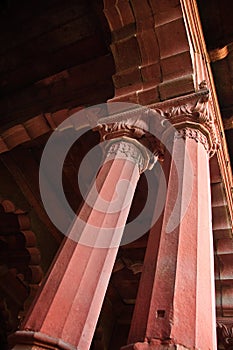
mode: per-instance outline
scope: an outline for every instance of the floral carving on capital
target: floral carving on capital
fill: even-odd
[[[107,150],[106,159],[108,160],[117,158],[120,159],[125,159],[130,161],[138,165],[139,172],[140,174],[144,172],[147,168],[150,168],[150,165],[153,166],[153,161],[151,157],[149,157],[149,154],[145,154],[145,152],[142,152],[141,147],[136,144],[133,143],[126,139],[120,139],[115,139],[110,145]]]
[[[215,153],[219,146],[220,135],[215,125],[215,119],[211,102],[209,98],[209,91],[205,88],[203,91],[168,102],[154,106],[154,111],[158,113],[176,128],[178,132],[175,137],[190,138],[202,143],[211,157]]]
[[[207,138],[202,132],[197,129],[188,128],[185,128],[178,130],[175,135],[176,140],[177,139],[181,138],[185,140],[187,138],[189,138],[195,140],[195,141],[200,143],[203,145],[207,152],[209,152],[209,143]]]
[[[149,109],[144,107],[117,114],[113,116],[111,114],[109,117],[100,119],[94,129],[100,133],[101,141],[109,141],[110,143],[121,142],[132,144],[136,145],[141,151],[148,164],[147,168],[151,168],[158,158],[163,160],[164,148],[160,140],[153,135],[150,131],[150,117],[148,113]],[[123,149],[121,146],[119,149]]]

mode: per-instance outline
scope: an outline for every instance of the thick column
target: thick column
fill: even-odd
[[[97,175],[96,184],[91,190],[76,220],[68,238],[61,249],[57,257],[46,281],[30,313],[22,326],[21,330],[15,333],[11,340],[14,345],[14,350],[24,349],[73,349],[88,350],[90,346],[112,270],[137,183],[140,173],[144,171],[148,162],[146,149],[136,140],[125,137],[111,140],[107,150],[106,161]],[[79,237],[79,243],[74,241]]]
[[[178,130],[174,138],[174,142],[171,154],[171,163],[170,168],[166,160],[170,155],[165,155],[165,169],[168,173],[168,182],[165,209],[156,227],[161,229],[159,247],[156,241],[155,235],[159,236],[159,232],[156,228],[151,230],[138,295],[136,302],[135,311],[128,341],[129,345],[121,348],[131,350],[194,349],[203,350],[216,349],[216,330],[213,249],[211,218],[211,208],[209,162],[209,155],[212,150],[214,139],[212,124],[209,119],[208,108],[204,101],[200,101],[199,106],[191,101],[188,109],[186,105],[177,108],[175,115],[172,115],[172,109],[166,113],[171,119],[180,121],[176,125]],[[143,290],[146,284],[150,289],[144,293],[151,299],[143,303]],[[149,244],[155,242],[154,250]],[[154,265],[154,271],[150,267]]]

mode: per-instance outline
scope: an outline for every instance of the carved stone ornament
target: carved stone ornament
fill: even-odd
[[[107,156],[117,154],[132,159],[137,160],[139,163],[140,173],[147,169],[151,169],[157,160],[163,158],[164,148],[160,140],[158,139],[149,132],[150,128],[150,123],[149,108],[143,107],[112,115],[108,117],[99,119],[96,126],[92,129],[99,131],[102,141],[108,141],[107,146]],[[141,156],[138,156],[138,151]]]
[[[205,87],[196,93],[162,103],[154,105],[152,108],[164,118],[168,120],[178,131],[174,137],[180,137],[184,139],[188,137],[202,143],[211,157],[215,153],[219,146],[220,142],[219,143],[220,138],[219,134],[215,126],[213,108],[209,96],[209,91]]]
[[[221,345],[227,350],[233,350],[233,323],[229,324],[225,324],[221,322],[217,322],[217,334],[219,347]]]
[[[157,159],[158,158],[154,156],[149,154],[149,151],[143,149],[143,145],[142,147],[139,142],[130,139],[125,137],[121,137],[123,138],[117,138],[112,141],[112,143],[110,140],[110,145],[107,149],[107,152],[106,159],[120,158],[129,160],[137,164],[139,169],[140,174],[144,172],[147,169],[149,169],[153,167],[154,163]]]
[[[111,123],[105,123],[98,125],[97,129],[99,130],[102,140],[109,140],[122,137],[126,137],[131,139],[138,140],[140,143],[142,145],[149,149],[153,154],[161,158],[163,154],[163,148],[161,142],[151,135],[148,129],[148,125],[145,125],[145,120],[143,120],[135,119],[133,125],[131,120],[126,121],[122,121]],[[144,118],[144,115],[141,117]]]
[[[199,142],[203,145],[207,152],[209,152],[209,143],[206,135],[204,135],[201,131],[197,129],[193,129],[189,127],[187,128],[179,129],[175,135],[175,138],[181,138],[185,140],[186,138],[190,138],[196,140],[194,141]]]
[[[159,103],[145,107],[141,106],[135,107],[128,110],[117,112],[104,117],[97,120],[93,129],[99,131],[102,141],[110,140],[123,137],[136,140],[158,158],[163,158],[164,148],[167,138],[181,137],[182,139],[191,138],[198,142],[202,143],[211,157],[215,153],[219,145],[220,136],[218,130],[215,125],[215,115],[211,100],[209,98],[209,91],[204,83],[202,89],[195,93]],[[179,132],[175,133],[175,128]]]

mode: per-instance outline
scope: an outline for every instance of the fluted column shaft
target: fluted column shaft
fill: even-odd
[[[96,182],[93,186],[72,228],[68,238],[61,249],[57,257],[46,281],[30,313],[22,326],[21,330],[15,333],[11,340],[15,345],[13,350],[26,349],[72,349],[89,350],[103,301],[106,292],[120,242],[126,222],[137,183],[141,172],[145,170],[145,164],[141,146],[138,141],[125,138],[118,138],[110,141],[110,145],[107,151],[106,161],[103,165],[97,176]]]
[[[191,349],[216,349],[215,318],[214,271],[213,256],[213,249],[211,219],[211,207],[209,165],[208,154],[201,143],[187,137],[185,141],[185,154],[181,154],[180,144],[184,140],[176,139],[174,143],[173,153],[181,156],[179,175],[182,171],[183,179],[182,194],[177,212],[172,214],[174,199],[176,195],[176,186],[174,181],[177,177],[177,169],[171,164],[166,204],[161,234],[160,245],[152,295],[146,333],[148,339],[158,339],[166,343],[176,344]],[[179,216],[179,225],[173,229],[167,226],[172,225],[172,215]],[[193,172],[193,178],[190,172],[190,165],[187,161],[186,151],[189,155]],[[192,185],[191,198],[187,200],[186,196],[190,189]],[[181,213],[185,210],[183,218]]]
[[[195,114],[191,103],[189,111],[184,105],[179,108],[173,116],[173,108],[165,113],[170,119],[178,122],[171,153],[165,153],[164,169],[167,179],[167,191],[164,211],[155,226],[151,229],[137,298],[127,346],[121,348],[125,350],[199,349],[197,350],[216,349],[216,333],[213,244],[211,217],[211,208],[209,159],[215,139],[213,126],[208,118],[208,107],[201,102],[203,110]]]

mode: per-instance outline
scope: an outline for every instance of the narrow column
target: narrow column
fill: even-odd
[[[165,153],[165,167],[169,174],[165,207],[164,212],[155,228],[151,230],[136,305],[128,341],[129,345],[121,348],[130,350],[195,349],[201,350],[216,349],[216,330],[213,249],[211,218],[211,208],[209,162],[209,154],[212,150],[214,138],[211,130],[212,126],[204,107],[206,119],[201,111],[197,113],[196,104],[180,109],[181,113],[173,117],[179,120],[179,124],[176,125],[179,130],[175,135],[171,156],[171,166],[167,165]],[[143,303],[143,290],[146,285],[150,286],[145,295],[150,298]],[[156,235],[160,237],[159,247],[156,239]],[[154,249],[149,245],[154,243]]]
[[[147,151],[137,140],[126,137],[119,137],[110,141],[108,146],[106,160],[97,176],[96,183],[92,188],[76,220],[68,238],[61,249],[57,257],[46,281],[32,309],[20,330],[15,333],[11,340],[14,345],[14,350],[28,349],[73,349],[88,350],[90,346],[110,277],[131,204],[138,179],[148,164]],[[79,236],[79,243],[75,242]]]

